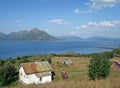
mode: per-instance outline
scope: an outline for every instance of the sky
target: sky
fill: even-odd
[[[38,28],[41,30],[43,30],[54,36],[65,36],[69,35],[83,37],[81,38],[86,38],[95,36],[108,37],[116,38],[120,38],[120,0],[0,0],[0,32],[7,33],[13,32],[17,32],[21,30],[30,30],[33,28]]]

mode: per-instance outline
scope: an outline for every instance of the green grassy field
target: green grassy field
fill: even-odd
[[[117,71],[111,68],[111,70],[110,74],[108,78],[94,81],[90,80],[87,74],[88,67],[87,67],[89,63],[90,58],[84,57],[51,57],[52,59],[52,64],[51,64],[56,75],[55,78],[52,83],[41,84],[35,85],[36,84],[26,85],[21,85],[21,84],[17,86],[13,87],[7,87],[10,88],[120,88],[120,71]],[[57,64],[58,60],[60,62],[66,60],[66,59],[70,60],[74,63],[71,65]],[[69,77],[68,79],[62,79],[61,77],[61,73],[62,71],[66,71],[68,73]]]

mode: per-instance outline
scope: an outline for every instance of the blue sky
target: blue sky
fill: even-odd
[[[94,36],[111,37],[120,38],[120,0],[0,0],[0,31],[4,33],[17,32],[21,30],[28,30],[28,31],[33,28],[38,28],[47,32],[55,36],[61,36],[70,35],[79,36],[83,38],[86,38]]]

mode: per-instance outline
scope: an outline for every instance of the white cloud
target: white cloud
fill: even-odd
[[[19,28],[23,27],[23,22],[20,20],[15,20],[15,24],[19,27],[21,27]]]
[[[119,21],[115,21],[113,22],[117,25],[120,25],[120,20]]]
[[[70,24],[68,22],[63,19],[54,19],[49,21],[50,23],[61,24]]]
[[[76,33],[72,31],[71,33],[70,31],[70,35],[74,36],[75,34]]]
[[[68,25],[70,23],[66,22],[64,24]]]
[[[95,12],[102,9],[107,8],[112,8],[118,5],[119,3],[120,5],[120,0],[90,0],[90,1],[85,3],[86,6],[88,6],[88,9],[86,10],[81,10],[77,8],[73,10],[75,14],[79,14],[90,13]]]
[[[115,23],[114,22],[104,21],[99,23],[100,27],[115,27]]]
[[[109,37],[113,37],[120,38],[120,34],[119,36],[120,30],[120,20],[115,20],[117,21],[108,21],[94,22],[89,22],[83,25],[77,26],[76,29],[78,29],[76,33],[78,33],[80,36],[85,38],[93,36],[100,36]]]
[[[75,14],[79,14],[90,13],[93,11],[91,10],[81,10],[77,8],[73,10]]]
[[[118,4],[120,4],[120,0],[92,0],[88,3],[86,4],[89,5],[91,9],[96,10],[102,9],[105,8],[109,8],[114,7]]]
[[[90,22],[84,25],[78,26],[77,25],[76,29],[102,29],[113,28],[120,27],[120,21],[103,21],[99,22],[98,23],[96,22]]]
[[[75,14],[80,14],[81,12],[77,7],[74,11]]]
[[[15,20],[16,23],[21,23],[21,20]]]

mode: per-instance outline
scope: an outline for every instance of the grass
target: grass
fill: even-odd
[[[90,80],[87,74],[88,67],[87,66],[89,63],[90,58],[80,57],[52,57],[52,66],[56,74],[54,81],[51,83],[42,84],[34,85],[36,84],[24,85],[20,85],[13,87],[7,87],[10,88],[120,88],[120,71],[117,71],[113,69],[112,68],[110,74],[108,78],[94,81]],[[68,59],[72,61],[73,63],[73,65],[69,65],[57,64],[57,61],[63,61],[65,60]],[[69,78],[64,80],[61,77],[61,73],[63,70],[67,71],[67,72],[69,76]]]

